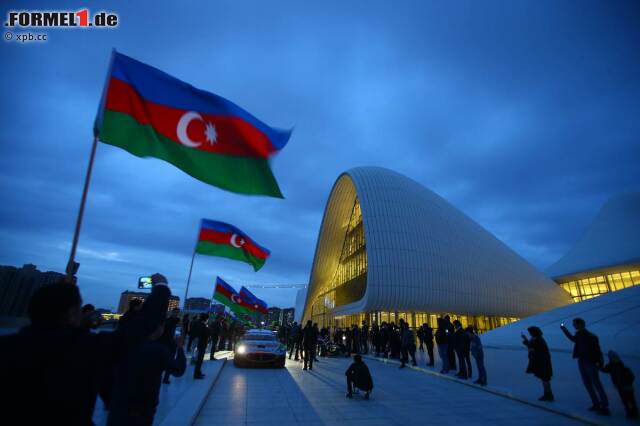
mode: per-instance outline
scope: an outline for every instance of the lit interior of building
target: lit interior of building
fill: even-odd
[[[616,291],[638,285],[640,285],[640,270],[634,269],[620,272],[604,274],[604,273],[591,275],[584,278],[577,279],[567,278],[569,279],[559,281],[559,286],[571,295],[575,302],[586,300],[612,291]]]

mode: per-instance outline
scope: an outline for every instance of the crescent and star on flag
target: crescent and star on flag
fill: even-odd
[[[215,125],[209,121],[205,121],[199,112],[189,111],[182,115],[177,125],[176,132],[179,141],[184,145],[191,148],[197,148],[203,143],[200,141],[195,141],[190,138],[187,131],[189,124],[194,121],[201,121],[204,125],[204,139],[209,145],[213,145],[218,142],[218,134]]]
[[[240,248],[246,243],[245,239],[240,236],[239,235],[235,233],[231,235],[230,239],[230,243],[233,247]]]

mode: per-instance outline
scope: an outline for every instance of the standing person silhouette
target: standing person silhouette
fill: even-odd
[[[449,358],[448,354],[449,346],[449,340],[448,331],[444,319],[439,317],[437,319],[437,323],[438,327],[435,334],[435,339],[438,351],[438,353],[442,363],[442,367],[440,371],[441,374],[447,374],[449,371]]]
[[[479,336],[475,331],[473,326],[468,326],[466,331],[469,336],[470,340],[470,350],[471,354],[476,361],[476,363],[478,370],[478,379],[473,383],[479,384],[482,386],[487,386],[487,380],[486,369],[484,363],[484,353],[482,343]],[[471,374],[468,375],[471,377]]]
[[[434,366],[434,345],[433,338],[434,340],[433,330],[426,322],[422,327],[422,333],[423,339],[427,349],[427,353],[429,358],[429,363],[428,361],[427,366]]]
[[[455,320],[453,324],[455,328],[455,332],[453,340],[455,353],[457,354],[459,363],[459,368],[457,376],[462,379],[467,379],[471,377],[472,373],[470,358],[470,337],[463,328],[461,323],[459,320]]]
[[[578,360],[578,367],[585,387],[592,401],[592,405],[588,410],[604,416],[610,415],[608,404],[608,399],[599,377],[599,369],[603,367],[604,363],[603,357],[597,336],[590,332],[586,328],[586,322],[581,318],[574,318],[572,322],[576,332],[573,336],[563,324],[561,324],[561,329],[567,338],[574,343],[573,354],[573,358]]]
[[[304,351],[304,365],[303,370],[313,370],[313,363],[315,358],[315,354],[319,332],[317,328],[313,326],[312,320],[308,320],[305,327],[302,331],[302,344]]]
[[[553,372],[552,367],[550,353],[546,342],[542,336],[542,331],[537,326],[532,326],[527,329],[532,339],[529,339],[522,333],[523,344],[528,348],[528,356],[529,362],[526,371],[529,374],[533,374],[542,381],[544,392],[543,396],[538,399],[541,401],[548,401],[550,402],[554,400],[554,396],[552,392],[550,383]]]
[[[450,370],[457,370],[456,363],[456,358],[454,341],[454,337],[455,329],[450,319],[450,315],[444,315],[444,323],[447,331],[448,341],[449,339],[448,346],[448,361]]]

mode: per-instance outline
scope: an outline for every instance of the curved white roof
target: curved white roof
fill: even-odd
[[[598,335],[603,353],[613,349],[621,355],[640,357],[640,347],[637,342],[640,337],[640,286],[636,286],[609,293],[591,299],[555,309],[492,330],[482,335],[482,341],[485,346],[511,348],[522,348],[520,334],[530,326],[538,326],[543,332],[544,337],[551,350],[570,351],[573,345],[560,330],[559,326],[563,323],[573,332],[572,322],[573,318],[580,317],[586,321],[587,329]]]
[[[547,275],[554,278],[560,278],[585,272],[611,268],[619,265],[634,264],[640,264],[640,193],[635,192],[617,195],[608,200],[599,212],[591,225],[579,241],[560,259],[546,270]]]
[[[490,233],[439,196],[411,179],[387,169],[376,167],[363,167],[353,169],[341,175],[334,185],[327,204],[319,235],[303,317],[308,318],[311,304],[336,271],[348,222],[356,197],[361,205],[368,262],[366,293],[359,301],[334,309],[336,315],[368,311],[450,312],[460,314],[523,317],[570,303],[570,297],[553,282]]]

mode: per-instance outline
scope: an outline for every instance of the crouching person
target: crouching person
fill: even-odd
[[[611,375],[612,382],[618,391],[625,409],[627,418],[633,419],[638,417],[638,408],[634,393],[633,383],[635,378],[632,372],[628,367],[624,365],[617,353],[613,351],[608,352],[609,363],[601,370],[605,373]]]
[[[373,388],[373,383],[371,375],[368,368],[360,355],[354,355],[354,361],[348,369],[345,374],[347,378],[347,388],[348,392],[346,396],[351,399],[353,395],[353,387],[363,390],[365,394],[364,398],[369,400],[369,396]]]

